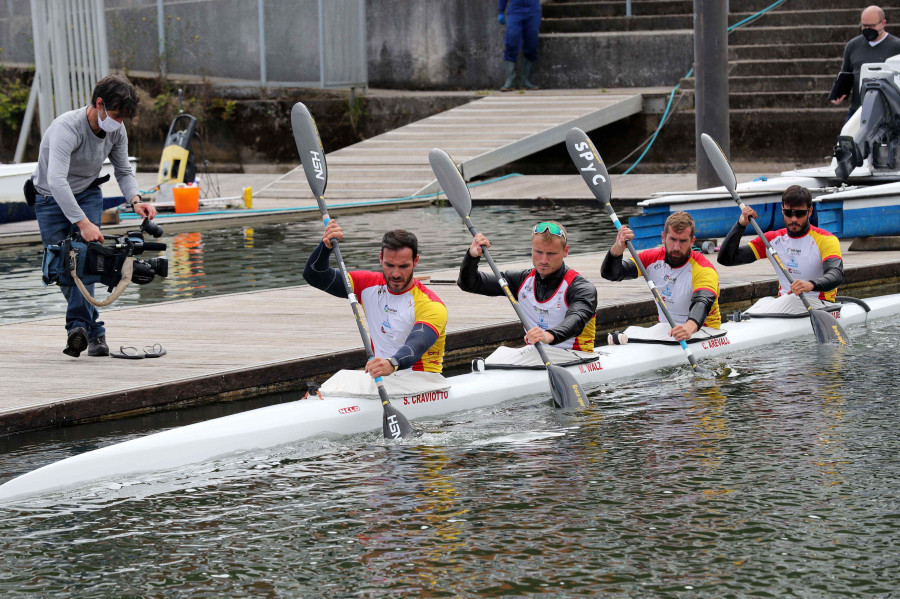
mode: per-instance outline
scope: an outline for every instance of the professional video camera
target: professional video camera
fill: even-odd
[[[122,235],[105,235],[106,240],[112,241],[111,246],[96,242],[85,242],[77,231],[57,244],[45,247],[43,266],[43,280],[45,285],[54,284],[78,287],[86,300],[96,306],[108,305],[118,298],[131,281],[142,285],[150,283],[157,275],[165,278],[168,274],[168,261],[164,257],[141,260],[134,258],[146,251],[164,251],[167,244],[144,241],[144,232],[155,238],[162,236],[164,230],[157,224],[145,218],[139,230],[129,231]],[[101,302],[91,297],[84,285],[99,283],[107,286],[111,295]]]

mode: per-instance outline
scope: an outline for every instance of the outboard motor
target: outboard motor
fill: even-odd
[[[892,171],[900,169],[900,157],[896,154],[900,146],[900,56],[891,58],[882,64],[864,64],[861,73],[861,86],[862,106],[838,136],[834,152],[836,177],[845,183],[854,168],[862,166],[867,157],[872,168]],[[858,128],[849,136],[851,125],[858,121]]]

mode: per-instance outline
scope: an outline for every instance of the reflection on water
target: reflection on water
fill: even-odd
[[[168,244],[169,278],[158,278],[148,285],[131,285],[113,306],[120,307],[305,284],[301,275],[306,259],[321,238],[322,224],[318,219],[303,222],[231,227],[162,237],[159,241]],[[456,267],[472,239],[453,208],[435,206],[344,216],[339,218],[346,236],[341,246],[345,262],[350,269],[378,269],[378,244],[385,231],[400,227],[413,231],[419,239],[421,258],[417,271],[423,272]],[[560,220],[567,225],[573,252],[605,251],[614,239],[614,229],[604,212],[589,205],[556,206],[501,205],[474,207],[473,215],[480,229],[493,241],[492,255],[498,262],[530,259],[529,230],[537,221],[549,218]],[[56,286],[44,287],[41,281],[41,250],[34,246],[0,249],[0,321],[7,323],[42,317],[65,315],[65,302]],[[98,295],[105,298],[105,289],[100,289]]]
[[[850,328],[852,344],[842,350],[799,339],[726,357],[735,377],[712,381],[695,378],[686,366],[587,389],[593,404],[584,414],[564,414],[550,409],[542,396],[421,422],[422,438],[398,445],[385,445],[377,432],[347,437],[313,438],[271,450],[241,454],[176,470],[98,482],[84,489],[4,508],[0,526],[0,596],[299,596],[320,597],[446,596],[603,595],[628,597],[887,596],[896,593],[900,506],[896,490],[900,469],[900,418],[895,397],[900,318]],[[0,439],[0,480],[59,458],[130,437],[286,397],[153,415]]]

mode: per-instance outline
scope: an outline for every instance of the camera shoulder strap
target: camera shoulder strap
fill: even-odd
[[[122,277],[111,293],[105,300],[99,301],[92,297],[78,276],[76,268],[77,258],[73,249],[70,253],[72,267],[70,273],[77,287],[87,301],[97,307],[103,307],[108,305],[115,301],[125,290],[131,282],[133,271],[133,257],[130,256],[126,257],[121,270]]]

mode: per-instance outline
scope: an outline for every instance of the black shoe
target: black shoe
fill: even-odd
[[[94,357],[109,356],[110,352],[109,348],[106,342],[105,335],[101,335],[89,342],[88,347],[88,356]]]
[[[86,329],[83,327],[77,327],[68,332],[67,345],[63,352],[65,354],[74,357],[78,357],[88,346],[88,338]]]

